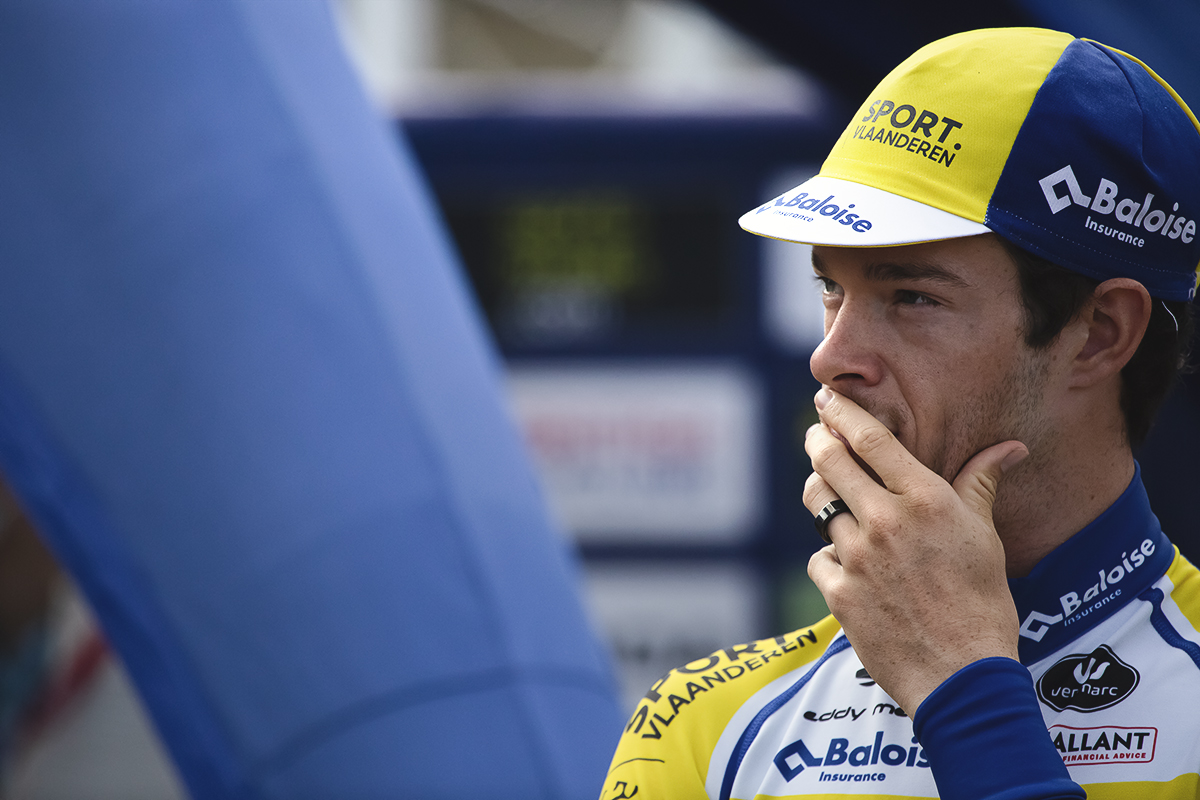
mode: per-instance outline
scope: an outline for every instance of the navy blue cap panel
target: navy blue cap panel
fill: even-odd
[[[1195,288],[1195,269],[1200,257],[1200,135],[1190,117],[1165,88],[1137,62],[1095,43],[1076,39],[1066,49],[1038,93],[1017,138],[989,204],[986,225],[1024,248],[1062,265],[1101,280],[1121,276],[1139,279],[1155,297],[1189,300]]]

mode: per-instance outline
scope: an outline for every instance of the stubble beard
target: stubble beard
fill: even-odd
[[[1030,349],[1003,379],[970,405],[961,407],[955,419],[948,421],[947,429],[956,432],[944,442],[942,451],[937,458],[938,467],[930,467],[951,484],[966,463],[979,452],[993,445],[1010,440],[1022,441],[1030,455],[1002,480],[993,509],[993,522],[1003,539],[1005,530],[1025,517],[1048,487],[1040,485],[1049,471],[1045,468],[1052,457],[1056,435],[1046,410],[1045,394],[1050,372],[1051,357],[1045,351]]]
[[[934,452],[923,457],[915,451],[914,443],[901,442],[922,464],[952,484],[967,462],[982,450],[1005,441],[1016,440],[1026,445],[1030,454],[1014,473],[1003,480],[995,503],[993,517],[1008,518],[1016,507],[1028,501],[1029,493],[1021,488],[1030,481],[1030,476],[1044,474],[1040,466],[1050,460],[1052,429],[1044,410],[1044,394],[1050,371],[1050,356],[1044,351],[1028,348],[1008,374],[980,396],[966,399],[948,414],[943,427],[947,434]],[[899,408],[858,397],[848,391],[848,396],[894,433],[905,427],[901,420],[908,418]],[[882,485],[878,477],[844,441],[857,463]]]

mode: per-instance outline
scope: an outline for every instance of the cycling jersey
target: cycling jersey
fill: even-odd
[[[627,725],[602,792],[601,800],[683,798],[735,799],[852,796],[879,798],[1083,798],[1126,798],[1194,798],[1200,795],[1200,573],[1168,542],[1151,510],[1137,473],[1129,487],[1107,511],[1040,562],[1029,576],[1009,582],[1020,615],[1019,663],[1005,658],[984,659],[961,670],[935,690],[910,719],[870,678],[832,616],[809,628],[719,651],[671,671],[650,688]]]

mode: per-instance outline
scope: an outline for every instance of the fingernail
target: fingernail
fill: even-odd
[[[833,397],[832,390],[823,386],[816,394],[814,398],[815,405],[818,410],[822,410],[826,407],[828,403]]]
[[[820,423],[817,423],[810,426],[806,429],[805,438],[806,441],[820,425]]]
[[[1001,473],[1005,474],[1025,459],[1029,454],[1027,449],[1019,448],[1005,456],[1000,465]]]

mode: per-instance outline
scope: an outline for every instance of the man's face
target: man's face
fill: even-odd
[[[1035,350],[1024,344],[1024,321],[1016,267],[995,237],[987,235],[916,245],[880,248],[814,247],[814,270],[823,287],[826,336],[811,358],[812,373],[819,381],[854,400],[884,424],[926,466],[951,482],[968,459],[986,447],[1012,438],[1024,442],[1035,459],[1053,428],[1047,416],[1047,388],[1050,384],[1055,349]]]

